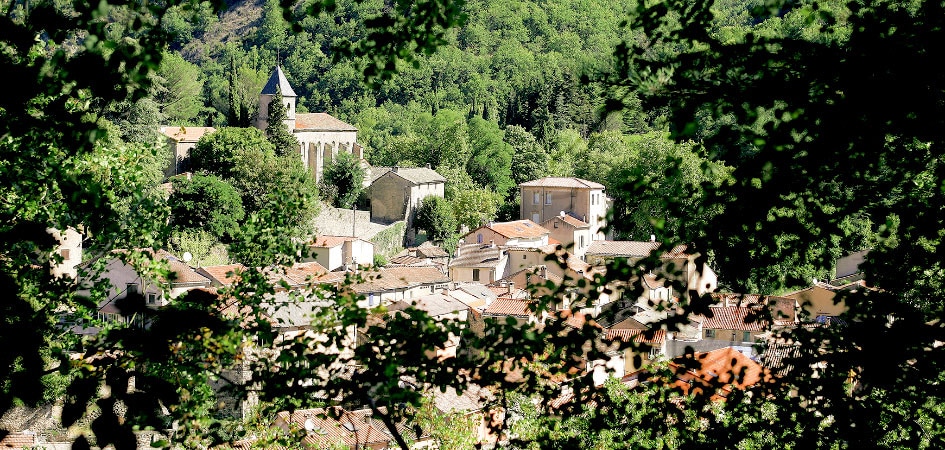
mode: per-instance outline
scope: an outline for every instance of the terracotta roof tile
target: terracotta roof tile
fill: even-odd
[[[610,329],[605,332],[605,340],[620,340],[624,342],[628,342],[632,340],[638,343],[642,343],[654,346],[660,346],[666,341],[666,331],[661,329],[650,330],[634,329]]]
[[[545,177],[539,179],[526,182],[519,185],[521,187],[550,187],[573,188],[600,189],[604,189],[604,185],[583,179],[574,177]]]
[[[761,331],[767,328],[767,321],[760,320],[758,307],[709,307],[711,314],[705,316],[703,323],[703,328],[708,329],[717,329],[747,331]]]
[[[535,302],[530,301],[507,299],[497,299],[490,304],[483,313],[485,316],[511,316],[521,318],[526,318],[534,314],[529,308],[534,306]]]
[[[484,227],[494,231],[508,238],[534,238],[543,236],[551,233],[547,229],[528,219],[506,222],[496,222],[488,224]]]
[[[206,266],[196,269],[212,280],[224,286],[230,286],[239,279],[238,273],[247,269],[241,264],[229,264],[227,265]]]
[[[338,246],[343,244],[349,241],[359,240],[361,238],[349,236],[340,236],[320,235],[316,236],[311,245],[314,247],[325,248],[330,248]]]
[[[392,267],[363,272],[361,275],[365,281],[351,286],[354,291],[360,293],[367,293],[400,289],[404,289],[420,285],[449,283],[450,279],[435,267],[431,266],[424,266],[420,267]]]
[[[297,113],[295,131],[357,131],[357,128],[338,119],[326,113]]]

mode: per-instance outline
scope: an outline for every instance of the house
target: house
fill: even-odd
[[[462,239],[463,244],[483,244],[487,243],[502,246],[513,247],[538,248],[549,244],[549,231],[531,220],[526,219],[510,222],[491,222],[467,233]]]
[[[207,278],[210,282],[212,287],[229,287],[239,279],[239,274],[247,269],[241,264],[227,264],[225,265],[206,266],[196,268],[197,272]]]
[[[448,265],[449,278],[458,282],[479,282],[485,284],[491,283],[503,277],[508,269],[509,258],[506,250],[493,244],[461,244],[457,246],[455,258]]]
[[[357,237],[320,235],[315,237],[313,241],[309,246],[310,255],[303,255],[302,261],[316,261],[330,271],[338,270],[351,265],[373,265],[374,257],[374,244],[368,241]]]
[[[724,347],[731,347],[749,356],[756,356],[753,346],[760,340],[758,336],[770,329],[770,322],[766,319],[761,306],[720,306],[708,307],[709,311],[702,321],[703,339],[719,341],[725,344]]]
[[[477,444],[487,444],[482,447],[487,449],[489,444],[494,444],[497,440],[496,429],[498,424],[494,423],[496,411],[488,411],[489,405],[495,401],[495,396],[489,389],[481,387],[473,382],[464,387],[463,392],[458,392],[456,388],[449,386],[444,389],[430,389],[433,399],[433,406],[442,414],[448,417],[454,414],[459,414],[474,419],[476,425]]]
[[[199,139],[205,135],[217,131],[212,127],[186,127],[162,126],[159,131],[166,137],[166,144],[171,156],[171,160],[169,165],[165,170],[165,177],[168,178],[188,172],[190,168],[190,159],[191,151],[196,145]]]
[[[393,258],[388,261],[392,264],[413,265],[435,265],[445,272],[450,259],[450,254],[442,248],[427,241],[415,247],[409,247]]]
[[[432,169],[425,167],[411,168],[395,166],[391,167],[372,167],[371,172],[371,183],[368,189],[368,196],[370,200],[372,221],[390,223],[398,221],[406,221],[407,229],[412,229],[416,211],[423,199],[432,196],[443,198],[445,194],[445,178]]]
[[[395,302],[403,300],[409,301],[416,298],[440,291],[447,287],[450,279],[435,267],[429,266],[427,267],[391,267],[379,268],[358,273],[362,281],[352,285],[351,289],[359,295],[363,295],[365,299],[358,302],[359,306],[369,308],[384,305],[389,305]]]
[[[97,320],[144,325],[134,316],[125,316],[118,306],[119,300],[132,296],[138,295],[142,297],[147,307],[154,308],[165,306],[173,299],[191,290],[211,287],[210,280],[197,272],[187,264],[164,250],[157,251],[143,250],[132,252],[125,250],[115,250],[79,265],[83,272],[79,279],[77,295],[91,297],[98,305]],[[97,333],[97,328],[80,325],[73,329],[79,334]],[[108,288],[103,292],[93,291],[92,286],[100,286],[103,281],[108,282]],[[136,259],[141,256],[151,258],[133,264],[130,259]]]
[[[454,283],[454,287],[449,291],[452,297],[461,301],[472,309],[481,312],[499,296],[496,293],[482,284],[477,282],[466,282],[462,283]]]
[[[812,321],[822,317],[837,317],[847,311],[847,307],[843,299],[845,293],[855,292],[859,289],[869,289],[862,280],[849,283],[838,286],[829,283],[825,283],[814,280],[812,286],[782,295],[781,297],[796,301],[799,307],[799,312],[803,315],[802,321]]]
[[[600,240],[592,242],[585,254],[585,258],[589,264],[596,266],[602,266],[616,259],[622,259],[628,264],[634,264],[650,256],[655,252],[660,261],[657,267],[647,268],[649,272],[660,278],[679,282],[683,284],[685,290],[676,294],[683,296],[687,296],[692,292],[699,295],[714,291],[717,286],[717,276],[710,266],[705,263],[700,253],[691,251],[686,245],[678,245],[670,249],[664,249],[661,243],[654,241],[616,241]]]
[[[714,401],[723,400],[736,389],[746,389],[759,383],[772,381],[770,373],[759,364],[733,347],[727,347],[707,352],[691,354],[674,359],[669,366],[676,374],[670,385],[687,394],[707,396]]]
[[[549,239],[559,242],[563,248],[578,258],[583,258],[591,243],[593,235],[590,224],[562,210],[559,214],[541,223],[541,226],[549,230]]]
[[[265,130],[268,125],[270,103],[276,94],[280,92],[286,107],[286,117],[285,124],[300,143],[299,153],[304,165],[317,181],[321,180],[324,167],[337,157],[339,152],[349,153],[363,161],[363,149],[357,142],[357,128],[326,113],[297,113],[296,108],[297,96],[281,68],[277,66],[260,93],[258,114],[255,124],[258,129]]]
[[[278,412],[274,425],[286,434],[295,433],[303,433],[302,448],[309,449],[346,449],[359,450],[364,449],[385,450],[397,446],[393,433],[382,420],[374,416],[373,411],[369,408],[347,410],[338,406],[326,408],[304,409]],[[404,423],[402,418],[396,425],[396,432],[413,443],[412,448],[428,448],[432,444],[432,437],[418,426]],[[380,414],[387,414],[386,408],[379,407]]]
[[[108,280],[110,288],[106,291],[104,302],[110,303],[129,294],[140,294],[145,297],[147,306],[158,307],[167,305],[169,301],[192,289],[211,287],[211,281],[186,263],[163,249],[153,253],[151,250],[141,250],[145,254],[150,255],[151,261],[146,261],[137,268],[121,257],[131,252],[125,250],[115,250],[106,255],[92,260],[81,266],[90,267],[101,258],[105,258],[103,271],[98,276],[95,283],[91,283],[92,280],[80,280],[79,295],[89,295],[88,287],[103,280]],[[156,267],[150,265],[152,261],[164,264],[168,270],[167,278],[155,271]]]
[[[397,314],[405,309],[412,308],[425,311],[433,320],[457,323],[463,326],[468,323],[470,314],[470,307],[460,300],[453,297],[449,290],[445,289],[441,292],[425,295],[410,301],[401,300],[388,306],[388,315]],[[455,357],[460,343],[460,336],[450,333],[448,340],[437,347],[435,355],[428,355],[438,359]]]
[[[535,324],[543,323],[547,315],[547,312],[536,313],[537,302],[529,300],[511,299],[499,298],[492,302],[482,313],[483,318],[491,318],[497,321],[500,325],[505,324],[508,318],[513,318],[520,326],[526,323]]]
[[[490,284],[490,286],[498,286],[506,289],[510,295],[506,298],[515,298],[510,296],[515,293],[517,287],[524,291],[526,298],[538,298],[555,294],[555,289],[559,286],[563,284],[564,280],[550,271],[545,265],[538,265],[522,269]],[[546,284],[550,282],[556,287],[550,290]]]
[[[75,279],[77,276],[77,266],[81,264],[83,251],[81,234],[74,228],[68,227],[64,231],[52,228],[47,228],[47,232],[59,243],[55,251],[58,256],[62,260],[53,262],[50,272],[54,277],[67,277]]]
[[[601,240],[606,238],[602,230],[607,225],[606,220],[611,201],[604,193],[605,188],[602,184],[574,177],[546,177],[540,179],[526,182],[519,185],[521,197],[520,218],[542,224],[564,212],[578,218],[590,226],[591,240]]]

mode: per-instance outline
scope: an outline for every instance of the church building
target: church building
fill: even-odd
[[[340,151],[350,153],[359,159],[363,159],[363,149],[357,142],[357,128],[326,113],[296,113],[296,95],[281,68],[277,66],[260,94],[258,115],[255,126],[264,131],[268,124],[269,106],[276,93],[280,92],[286,105],[287,118],[284,123],[300,143],[300,156],[305,166],[317,181],[321,180],[324,167],[337,157]]]

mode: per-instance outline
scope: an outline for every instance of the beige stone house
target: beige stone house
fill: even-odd
[[[449,286],[450,279],[435,267],[429,266],[425,267],[401,267],[381,268],[357,273],[364,281],[350,286],[353,291],[365,297],[358,306],[370,308],[382,305],[387,305],[401,300],[408,301],[427,295],[441,291]]]
[[[583,258],[591,243],[593,235],[590,224],[562,211],[559,215],[553,217],[540,224],[549,231],[549,238],[556,241],[566,250],[578,258]]]
[[[413,229],[413,221],[422,200],[430,196],[444,197],[446,179],[435,171],[425,167],[413,168],[393,166],[395,167],[372,167],[371,172],[371,184],[368,190],[371,208],[371,220],[375,222],[383,222],[390,223],[398,221],[406,221],[407,230]]]
[[[493,244],[501,246],[535,248],[549,245],[549,230],[528,219],[508,222],[492,222],[475,229],[466,234],[461,241],[465,244]]]
[[[477,282],[485,284],[491,283],[505,276],[509,265],[509,257],[506,250],[493,244],[461,244],[457,246],[455,258],[448,265],[449,278],[456,282]]]
[[[662,244],[654,241],[608,241],[603,240],[592,242],[585,254],[585,258],[588,263],[595,266],[604,266],[609,260],[622,259],[631,265],[650,256],[652,252],[657,251],[661,264],[657,267],[647,268],[650,272],[659,278],[666,280],[674,280],[682,282],[685,287],[685,291],[674,293],[680,297],[688,295],[691,290],[700,295],[714,291],[717,286],[717,276],[712,268],[707,264],[701,264],[699,260],[701,255],[690,251],[686,245],[679,245],[671,249],[662,249]]]
[[[207,134],[217,131],[212,127],[207,127],[161,126],[160,131],[166,138],[167,145],[171,156],[171,160],[169,165],[165,170],[165,177],[171,177],[189,171],[191,150],[195,147],[200,138]]]
[[[309,246],[309,255],[303,255],[302,261],[316,261],[330,271],[338,270],[350,265],[355,266],[359,265],[366,266],[373,264],[374,252],[374,244],[358,237],[344,236],[336,236],[318,235]]]
[[[521,197],[520,218],[542,224],[564,212],[578,218],[589,225],[592,240],[603,240],[605,236],[602,230],[606,225],[606,216],[612,202],[606,195],[602,184],[574,177],[547,177],[523,183],[519,185]]]
[[[117,300],[136,294],[143,296],[148,307],[155,308],[165,306],[175,298],[191,290],[211,287],[211,281],[174,255],[162,250],[152,254],[152,261],[161,263],[171,273],[168,280],[152,271],[151,262],[145,262],[143,267],[136,267],[124,261],[122,257],[126,250],[116,250],[82,264],[80,267],[89,267],[104,258],[104,267],[101,272],[79,280],[78,295],[88,296],[92,295],[91,286],[107,280],[109,287],[102,298],[95,299],[98,303],[98,319],[119,322],[131,322],[134,318],[123,316],[115,304]],[[79,333],[97,331],[92,329],[78,330]]]
[[[337,157],[340,152],[350,153],[360,160],[363,160],[363,149],[357,142],[357,128],[326,113],[297,113],[296,108],[297,96],[281,68],[277,66],[260,93],[258,114],[255,123],[257,128],[265,130],[268,124],[270,104],[276,93],[281,93],[286,107],[287,118],[284,123],[300,143],[299,153],[303,163],[317,181],[321,180],[324,167]]]

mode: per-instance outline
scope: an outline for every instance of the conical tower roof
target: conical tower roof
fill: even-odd
[[[284,74],[280,66],[277,66],[266,84],[260,94],[263,95],[273,95],[277,93],[277,86],[283,97],[289,96],[293,97],[297,96]]]

